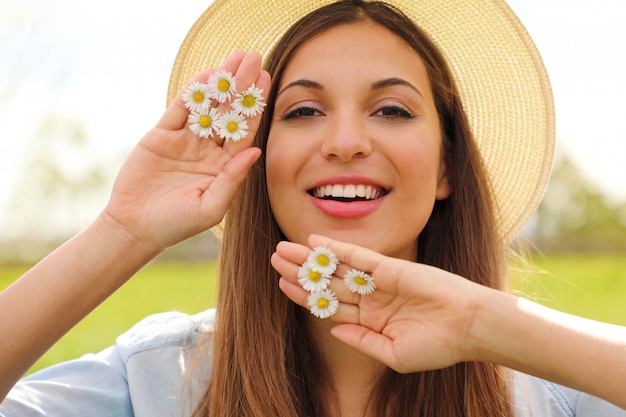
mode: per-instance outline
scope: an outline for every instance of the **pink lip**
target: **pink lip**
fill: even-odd
[[[354,201],[348,202],[326,199],[322,199],[310,196],[314,205],[325,214],[332,217],[346,219],[353,219],[363,217],[372,213],[380,206],[386,195],[381,196],[381,197],[369,200]],[[387,189],[370,178],[359,176],[341,176],[328,178],[317,182],[313,188],[314,189],[327,185],[339,184],[341,185],[356,184],[369,185],[383,189]]]
[[[343,202],[331,200],[324,200],[315,198],[310,196],[314,205],[328,216],[347,219],[352,218],[358,218],[366,216],[374,212],[381,204],[385,197],[377,198],[379,199],[365,201]]]

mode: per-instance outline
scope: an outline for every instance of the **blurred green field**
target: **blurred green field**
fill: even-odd
[[[522,273],[513,273],[513,284],[516,291],[533,300],[556,309],[585,317],[617,324],[626,325],[626,254],[604,254],[600,255],[584,254],[575,255],[560,255],[538,256],[532,259],[533,268]]]
[[[194,263],[159,262],[147,265],[132,279],[96,309],[62,338],[31,368],[31,372],[64,360],[78,357],[85,353],[98,351],[113,344],[116,337],[141,319],[150,314],[174,310],[189,313],[197,312],[215,305],[216,296],[216,266],[214,262]],[[27,267],[0,267],[0,290],[4,288],[26,271]]]
[[[74,328],[34,365],[31,371],[89,352],[97,351],[114,343],[116,337],[146,315],[163,311],[176,310],[188,313],[198,312],[215,304],[216,268],[215,263],[185,263],[159,262],[148,265],[123,287]],[[531,260],[532,268],[516,269],[514,276],[514,290],[532,299],[554,308],[591,318],[626,325],[626,255],[594,255],[536,257]],[[0,268],[0,290],[5,288],[25,271],[26,267]]]

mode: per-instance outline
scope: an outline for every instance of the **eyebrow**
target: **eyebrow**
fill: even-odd
[[[293,87],[299,86],[307,88],[319,90],[323,90],[323,85],[315,81],[304,79],[300,79],[289,83],[277,93],[277,97],[279,96],[286,90]]]
[[[393,77],[377,81],[371,84],[371,90],[378,90],[397,85],[406,86],[410,88],[416,92],[422,97],[424,96],[419,89],[415,86],[409,82],[403,79],[395,77]],[[283,93],[287,89],[298,86],[311,89],[322,90],[324,89],[323,85],[315,81],[306,79],[300,79],[289,83],[277,93],[277,97]]]
[[[383,89],[387,87],[399,85],[408,87],[412,89],[416,92],[423,98],[422,92],[415,86],[409,82],[403,79],[395,77],[393,77],[374,82],[371,86],[372,90],[376,90]]]

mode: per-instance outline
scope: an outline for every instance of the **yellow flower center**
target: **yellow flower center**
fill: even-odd
[[[217,87],[220,92],[228,92],[230,88],[230,83],[228,80],[224,79],[220,79],[217,84]]]
[[[323,309],[328,307],[329,303],[329,301],[328,300],[324,298],[320,298],[317,302],[317,305],[318,307]]]
[[[203,115],[199,118],[198,122],[201,127],[206,128],[210,127],[212,123],[211,117],[207,115]]]
[[[319,265],[324,267],[329,265],[330,264],[330,260],[326,255],[322,254],[317,256],[317,262]]]
[[[358,276],[354,278],[354,282],[359,285],[363,286],[367,284],[367,280],[361,276]]]
[[[244,95],[241,101],[242,105],[247,108],[253,107],[255,105],[256,101],[255,97],[253,95],[249,94],[245,95]]]
[[[310,271],[309,273],[309,277],[310,281],[315,282],[319,282],[321,278],[321,274],[318,272],[314,271]]]
[[[238,123],[234,121],[231,121],[227,123],[226,128],[229,131],[227,132],[233,133],[237,131],[238,129]]]
[[[201,91],[197,91],[193,94],[193,98],[194,102],[199,103],[203,102],[204,100],[204,93]]]

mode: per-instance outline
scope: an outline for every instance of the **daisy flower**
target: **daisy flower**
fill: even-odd
[[[188,86],[182,96],[185,107],[189,109],[192,112],[196,112],[198,113],[206,111],[210,107],[211,101],[208,83],[195,82]]]
[[[190,124],[189,129],[200,137],[205,138],[212,136],[214,131],[218,132],[219,114],[215,108],[211,108],[199,113],[193,112],[189,115],[188,120]]]
[[[367,295],[373,293],[376,287],[373,278],[368,274],[360,270],[352,269],[344,276],[343,281],[350,291],[362,295]]]
[[[211,74],[208,81],[211,97],[221,103],[223,103],[230,99],[233,94],[235,94],[236,84],[234,77],[229,71],[219,70]]]
[[[232,107],[238,112],[243,114],[248,117],[253,117],[263,112],[263,108],[266,104],[261,100],[265,99],[261,96],[263,90],[256,87],[254,82],[249,88],[236,96],[236,100],[232,103]]]
[[[312,269],[310,264],[306,261],[300,268],[298,272],[299,283],[301,284],[306,291],[312,292],[318,292],[326,289],[330,283],[330,275],[324,275]]]
[[[221,116],[218,122],[219,136],[227,141],[230,140],[234,142],[237,142],[246,137],[248,134],[247,130],[248,126],[245,116],[234,111],[231,111]]]
[[[310,265],[311,269],[321,273],[323,275],[331,276],[335,271],[339,262],[337,256],[329,249],[324,247],[318,246],[310,253],[308,257],[306,262]]]
[[[308,301],[308,305],[312,314],[322,319],[327,318],[335,314],[338,308],[338,301],[334,293],[327,289],[322,291],[313,293],[309,296]]]

